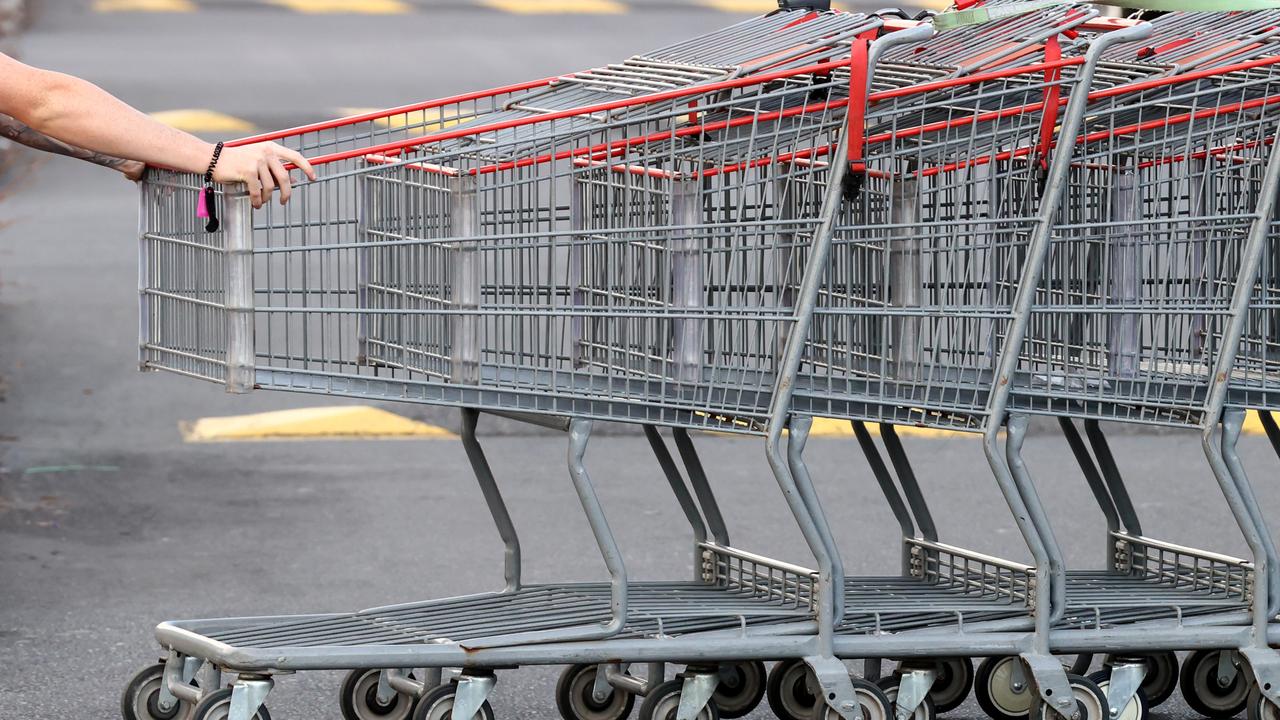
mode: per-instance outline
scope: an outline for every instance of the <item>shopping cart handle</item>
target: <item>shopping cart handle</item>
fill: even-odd
[[[1114,45],[1148,39],[1154,33],[1154,26],[1148,22],[1139,22],[1138,24],[1117,28],[1099,35],[1090,48],[1089,52],[1101,55],[1104,50]]]

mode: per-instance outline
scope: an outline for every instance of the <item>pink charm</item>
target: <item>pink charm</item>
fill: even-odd
[[[197,217],[200,218],[208,218],[209,216],[207,201],[207,191],[202,188],[198,194]]]

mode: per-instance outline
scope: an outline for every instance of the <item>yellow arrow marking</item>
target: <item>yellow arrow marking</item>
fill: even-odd
[[[254,130],[254,125],[244,120],[215,111],[200,109],[181,109],[151,113],[151,117],[163,123],[184,131],[194,133],[247,133]]]
[[[92,8],[97,12],[103,13],[112,12],[193,12],[197,7],[189,0],[96,0]]]
[[[299,13],[316,14],[401,14],[410,12],[413,8],[400,0],[266,0],[270,4],[280,6]]]
[[[505,12],[517,14],[619,14],[627,12],[626,6],[613,0],[479,0],[484,5]]]
[[[420,422],[377,408],[366,406],[344,406],[297,409],[239,416],[203,418],[194,422],[179,424],[185,442],[263,441],[268,440],[374,439],[450,439],[457,436],[443,428]]]

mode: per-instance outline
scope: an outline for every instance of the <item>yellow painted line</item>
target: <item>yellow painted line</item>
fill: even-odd
[[[439,107],[404,113],[374,120],[374,124],[385,128],[402,129],[411,127],[415,130],[425,134],[442,130],[456,125],[460,122],[456,117],[443,115]],[[354,116],[380,112],[384,108],[340,108],[339,113],[344,116]]]
[[[95,0],[93,7],[94,11],[102,13],[115,12],[192,12],[196,10],[195,5],[189,0]]]
[[[1246,417],[1242,432],[1249,435],[1265,435],[1265,430],[1258,415],[1255,411],[1249,411]],[[1272,413],[1273,417],[1280,421],[1280,414]]]
[[[842,419],[815,417],[812,421],[810,437],[853,437],[853,431],[849,420]],[[981,434],[933,428],[904,425],[896,425],[897,434],[902,437],[943,438],[955,436],[980,437]],[[878,423],[867,422],[866,427],[871,435],[878,436],[880,432]],[[729,436],[733,437],[734,433],[707,429],[707,434]],[[733,423],[745,429],[748,423],[733,419]],[[704,412],[696,412],[698,416],[708,418],[713,416]]]
[[[266,0],[269,4],[279,6],[296,12],[310,14],[374,14],[381,15],[411,13],[411,6],[400,0]]]
[[[915,4],[916,4],[926,9],[937,11],[944,11],[948,9],[953,5],[952,0],[915,0]]]
[[[814,437],[853,437],[853,432],[849,421],[830,418],[814,418],[810,435]],[[942,438],[957,437],[982,437],[978,434],[932,428],[901,425],[896,425],[895,429],[900,437]],[[878,436],[880,432],[878,423],[866,423],[867,429],[871,435]]]
[[[347,439],[451,439],[457,436],[443,428],[413,420],[381,409],[365,406],[344,406],[296,409],[239,416],[203,418],[194,422],[180,424],[179,428],[186,442],[215,442],[238,441]]]
[[[853,437],[849,421],[830,418],[814,418],[811,433],[815,437]],[[895,426],[898,436],[907,437],[981,437],[979,433],[974,433],[901,425]],[[1265,430],[1256,412],[1250,411],[1247,415],[1241,433],[1248,435],[1265,435]],[[868,423],[867,428],[872,435],[879,435],[879,424]],[[1272,414],[1280,423],[1280,413]]]
[[[731,13],[748,14],[763,14],[777,9],[777,2],[768,0],[696,0],[697,4],[714,10]]]
[[[613,0],[479,0],[482,5],[508,13],[529,15],[536,14],[621,14],[627,11],[626,6]]]
[[[151,113],[151,117],[172,127],[191,133],[246,133],[255,130],[253,124],[241,119],[215,111],[200,109],[179,109],[167,111]]]

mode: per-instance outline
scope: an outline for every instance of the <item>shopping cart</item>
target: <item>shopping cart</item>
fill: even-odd
[[[1059,627],[1104,626],[1169,617],[1202,615],[1196,622],[1228,621],[1247,605],[1253,569],[1246,561],[1144,537],[1125,486],[1097,419],[1085,419],[1087,445],[1068,416],[1058,419],[1108,523],[1107,574],[1072,572],[1066,576],[1066,614]],[[1171,101],[1194,109],[1221,107],[1238,114],[1258,104],[1272,92],[1263,78],[1231,77],[1227,68],[1268,74],[1277,18],[1275,11],[1240,14],[1169,14],[1154,20],[1155,32],[1139,51],[1118,47],[1100,66],[1093,83],[1100,89],[1150,79],[1213,69],[1203,77],[1228,76],[1215,82],[1236,83],[1233,90],[1181,91]],[[1250,686],[1240,656],[1233,650],[1207,649],[1190,653],[1182,675],[1184,695],[1197,710],[1214,717],[1229,717],[1244,709]],[[1114,708],[1124,712],[1131,702],[1157,704],[1167,698],[1178,684],[1177,659],[1173,653],[1119,653],[1105,657],[1103,672],[1094,676],[1109,693]],[[978,669],[979,701],[993,717],[1021,716],[1031,709],[1031,698],[1019,667],[1008,658],[991,658]],[[1149,184],[1142,212],[1155,216],[1181,213],[1185,222],[1203,222],[1203,217],[1249,216],[1257,206],[1257,191],[1193,211],[1189,209],[1188,193],[1203,193],[1194,182],[1183,188]],[[1060,271],[1055,300],[1073,292],[1088,294],[1091,288],[1113,279],[1095,277],[1106,261],[1094,237],[1082,256],[1053,259]],[[1066,197],[1081,199],[1070,208],[1089,208],[1108,196],[1109,176],[1071,190]],[[1246,480],[1238,483],[1246,508],[1252,514],[1271,567],[1275,566],[1269,538]],[[1185,287],[1206,287],[1215,281],[1204,276],[1168,279]],[[1111,688],[1110,670],[1119,665],[1127,675],[1119,690]],[[1160,126],[1157,110],[1143,107],[1143,120]],[[1077,339],[1059,339],[1060,344],[1048,351],[1066,352]],[[1245,125],[1218,129],[1218,133],[1246,133],[1252,129]],[[1238,423],[1228,416],[1224,439],[1238,432]],[[1205,186],[1227,180],[1197,171]],[[1230,467],[1234,441],[1223,441],[1223,452]],[[1083,654],[1074,665],[1082,671],[1089,666],[1090,654]],[[1134,101],[1139,105],[1157,100],[1150,90]],[[1144,693],[1134,701],[1131,691],[1139,679]],[[1259,71],[1251,62],[1260,58],[1268,69]],[[913,328],[906,327],[905,342],[912,342]],[[1207,261],[1215,273],[1227,266]],[[1118,641],[1107,650],[1116,651],[1124,646]],[[1201,321],[1192,334],[1205,332]],[[1159,207],[1154,198],[1170,204]]]
[[[1280,429],[1271,413],[1280,408],[1280,374],[1280,354],[1277,343],[1280,333],[1280,291],[1276,290],[1280,277],[1280,230],[1273,216],[1267,237],[1261,249],[1257,275],[1240,332],[1240,341],[1234,366],[1228,377],[1219,451],[1227,468],[1241,486],[1247,508],[1254,512],[1260,507],[1251,492],[1247,472],[1237,450],[1237,445],[1247,410],[1254,409],[1274,451],[1280,458]],[[1197,661],[1195,671],[1184,671],[1183,686],[1185,696],[1189,687],[1208,697],[1198,702],[1212,711],[1238,713],[1247,708],[1250,717],[1274,717],[1274,709],[1254,695],[1250,696],[1238,678],[1248,661],[1235,652],[1216,654],[1205,652],[1193,656]],[[1274,575],[1280,567],[1273,550],[1268,559]],[[1280,591],[1280,587],[1273,583],[1270,594],[1273,600]],[[1276,644],[1277,636],[1273,630],[1270,635],[1271,643]],[[1269,535],[1263,535],[1264,542],[1272,539]],[[1217,342],[1229,341],[1226,336]],[[1252,186],[1248,192],[1258,192]]]
[[[880,419],[963,428],[973,420],[945,397],[948,391],[1001,417],[1006,410],[1009,435],[1003,459],[997,449],[997,422],[985,424],[986,447],[999,480],[1014,483],[1042,546],[1036,566],[1049,562],[1052,604],[1037,607],[1038,634],[1054,652],[1114,652],[1117,656],[1095,679],[1106,688],[1113,713],[1144,713],[1146,698],[1138,690],[1152,666],[1165,668],[1158,684],[1171,693],[1176,668],[1166,651],[1198,648],[1184,673],[1184,694],[1216,713],[1224,706],[1199,679],[1214,676],[1223,695],[1258,692],[1256,707],[1270,712],[1276,654],[1267,647],[1268,618],[1274,616],[1274,550],[1246,481],[1229,471],[1214,438],[1238,431],[1238,420],[1221,410],[1243,308],[1274,199],[1280,161],[1270,153],[1279,116],[1272,109],[1276,76],[1264,41],[1274,34],[1274,17],[1254,16],[1254,41],[1225,43],[1221,37],[1156,44],[1138,52],[1138,60],[1183,48],[1171,71],[1113,59],[1097,79],[1122,77],[1126,82],[1091,92],[1088,120],[1065,179],[1071,201],[1056,213],[1052,234],[1037,235],[1017,284],[1005,285],[1015,309],[1001,328],[982,315],[990,299],[956,300],[955,291],[998,293],[980,277],[889,276],[888,284],[923,289],[921,304],[906,291],[908,308],[923,308],[921,320],[897,310],[899,326],[884,330],[890,336],[876,385],[892,388],[885,401],[910,401],[878,412]],[[1144,537],[1097,420],[1201,428],[1211,468],[1254,555],[1251,562]],[[1068,572],[1020,455],[1028,413],[1058,417],[1109,523],[1107,573]],[[980,672],[979,700],[995,717],[1015,717],[1031,710],[1030,693],[1009,691],[1025,684],[1016,662],[993,657]],[[973,266],[934,255],[926,243],[906,264],[909,271]],[[1070,419],[1085,418],[1097,461],[1091,459]],[[1172,16],[1163,30],[1186,28],[1187,17]],[[1239,28],[1240,18],[1222,17],[1220,23]],[[994,263],[984,258],[973,264],[989,271]],[[1230,659],[1247,657],[1247,672]]]
[[[840,264],[841,240],[837,238],[832,280],[823,286],[823,299],[837,308],[818,306],[812,342],[818,353],[803,360],[812,363],[819,378],[817,397],[796,401],[797,412],[810,402],[817,414],[968,430],[974,425],[973,410],[988,405],[982,394],[991,390],[991,376],[983,374],[995,367],[996,339],[1006,333],[992,313],[1003,291],[1007,303],[1019,284],[997,275],[1017,256],[1002,243],[989,240],[997,212],[983,212],[979,205],[1000,202],[1016,204],[1038,198],[1000,184],[1001,177],[988,167],[977,168],[984,176],[977,182],[958,182],[950,188],[933,173],[918,170],[926,163],[915,163],[906,175],[939,194],[914,203],[921,190],[909,188],[908,202],[888,191],[883,193],[886,219],[891,226],[903,225],[898,238],[873,240],[861,225],[847,229],[862,232],[847,242],[850,260]],[[1142,538],[1140,528],[1127,538],[1109,538],[1109,563],[1116,572],[1101,576],[1074,574],[1058,584],[1064,596],[1059,624],[1083,623],[1095,628],[1176,616],[1216,613],[1216,623],[1241,618],[1253,569],[1244,561]],[[1142,59],[1159,51],[1163,62],[1170,50],[1185,48],[1171,75],[1218,64],[1211,76],[1228,75],[1222,64],[1228,60],[1255,73],[1262,65],[1248,65],[1248,57],[1265,53],[1265,40],[1275,35],[1275,23],[1264,15],[1254,17],[1253,33],[1233,44],[1216,35],[1209,40],[1192,37],[1168,43],[1168,35],[1189,22],[1186,16],[1172,18],[1163,28],[1165,36],[1136,53]],[[1266,77],[1218,79],[1224,87],[1193,92],[1181,90],[1172,98],[1159,82],[1131,101],[1138,105],[1163,102],[1139,117],[1157,128],[1179,123],[1169,106],[1178,103],[1244,115],[1235,94],[1265,98],[1269,93]],[[1018,663],[995,657],[981,668],[980,698],[992,714],[1016,715],[1031,710],[1030,692],[1021,691],[1025,707],[1012,709],[993,700],[994,686],[1013,677],[1012,684],[1020,690],[1028,686]],[[1159,74],[1151,65],[1141,68],[1110,63],[1098,82],[1104,87],[1117,76],[1129,86],[1096,94],[1102,113],[1121,114],[1117,108],[1107,109],[1105,98],[1142,89],[1134,80]],[[1217,134],[1253,132],[1254,141],[1236,139],[1261,151],[1274,130],[1263,121],[1240,122],[1227,118]],[[946,243],[933,244],[919,237],[923,207],[934,213],[933,223],[946,223]],[[894,435],[885,435],[895,466],[906,470],[902,487],[908,498],[919,493]],[[1088,205],[1088,201],[1105,195],[1106,182],[1070,190],[1068,212]],[[1058,292],[1088,283],[1080,264],[1066,268]],[[1256,220],[1257,194],[1252,197],[1232,197],[1234,202],[1244,202],[1244,225]],[[1059,553],[1046,524],[1037,519],[1042,528],[1031,528],[1031,533],[1044,539],[1051,558]],[[932,521],[921,501],[902,503],[898,506],[912,505],[922,515],[920,536],[932,532]],[[1191,132],[1185,137],[1164,138],[1165,152],[1179,143],[1206,142]],[[1124,635],[1112,634],[1094,650],[1124,648]],[[1125,665],[1123,685],[1145,678],[1132,661]],[[1128,688],[1110,689],[1119,709],[1129,708]],[[1104,171],[1109,165],[1095,156],[1073,164]],[[1016,418],[1011,436],[1015,454],[1023,436]],[[1141,151],[1159,153],[1159,143],[1144,138]],[[987,167],[1018,155],[991,153]],[[1147,189],[1165,193],[1170,202],[1177,196],[1157,183]],[[1186,86],[1205,75],[1185,77],[1169,85]],[[1240,19],[1221,15],[1218,25],[1239,25]],[[908,513],[898,512],[903,528],[913,528]],[[1245,533],[1257,533],[1262,523],[1254,517]],[[1094,492],[1108,493],[1094,471]],[[884,462],[872,458],[878,478],[884,474]],[[1035,509],[1039,503],[1020,492],[1020,500]],[[811,393],[802,372],[799,395]],[[864,277],[863,285],[850,287],[850,277]],[[955,176],[964,164],[942,169]],[[1105,448],[1100,435],[1091,433],[1097,446]],[[893,207],[906,208],[894,222]],[[1165,173],[1172,167],[1166,159],[1159,161]],[[1156,629],[1167,638],[1178,630]],[[1105,685],[1111,685],[1109,674],[1097,678]],[[973,229],[956,226],[968,218]],[[859,434],[865,448],[868,444],[864,429]],[[1001,230],[1010,217],[998,217]],[[1257,601],[1254,608],[1267,608],[1266,601]],[[1074,432],[1074,426],[1064,423],[1064,430]],[[1150,214],[1154,200],[1143,207]],[[1024,180],[1023,187],[1035,187],[1033,182]],[[838,402],[831,403],[833,387]]]
[[[804,355],[793,360],[799,369],[794,412],[849,419],[903,533],[903,577],[848,578],[844,611],[837,619],[836,654],[848,658],[890,655],[910,659],[882,684],[900,717],[932,717],[939,704],[948,709],[963,701],[974,678],[969,656],[1023,652],[1033,637],[1033,609],[1049,587],[1031,566],[941,543],[891,422],[916,422],[914,417],[876,415],[873,405],[918,413],[920,397],[885,395],[883,362],[914,362],[879,350],[908,333],[893,324],[922,322],[893,308],[905,301],[893,293],[924,282],[941,284],[940,275],[974,265],[984,252],[1012,252],[1036,226],[1038,205],[1054,199],[1040,192],[1052,146],[1045,141],[1081,117],[1054,117],[1074,86],[1087,90],[1093,65],[1080,56],[1062,57],[1062,40],[1118,27],[1082,7],[1063,6],[1046,13],[1027,14],[965,32],[947,33],[925,47],[905,47],[888,53],[876,70],[877,86],[868,112],[852,201],[843,209],[829,259],[806,265],[831,273],[814,286],[818,304]],[[786,661],[773,668],[770,697],[776,714],[787,719],[808,717],[814,701],[804,667]],[[978,316],[987,324],[1002,310],[982,294],[982,281],[1016,287],[1017,265],[1009,265],[1009,279],[952,277],[941,306],[958,313],[965,303],[986,302]],[[1072,701],[1068,677],[1045,653],[1027,653],[1047,694]],[[890,459],[903,487],[899,490],[870,438],[864,422],[880,421]],[[993,329],[955,327],[966,320],[961,313],[944,319],[962,342],[991,342]],[[791,473],[808,478],[802,460],[804,423],[791,425]],[[982,408],[967,388],[942,403],[968,403],[936,421],[951,426],[963,412]],[[907,637],[897,646],[886,635],[917,629],[929,632],[927,641]],[[1099,54],[1108,44],[1137,37],[1145,27],[1096,42]],[[974,226],[987,233],[985,249],[971,239]],[[963,370],[965,349],[957,347],[952,371]],[[1002,190],[1020,203],[979,197]],[[913,272],[901,247],[916,244]],[[909,281],[891,279],[897,271],[915,273]],[[1072,678],[1081,693],[1090,691],[1084,678]],[[921,267],[931,267],[938,277],[920,278]],[[922,217],[924,206],[947,216]],[[963,294],[966,283],[978,291],[967,299]],[[810,511],[822,517],[816,497]]]
[[[927,642],[911,637],[896,655],[908,659],[1022,653],[1048,705],[1068,712],[1078,698],[1098,707],[1099,691],[1083,678],[1069,678],[1041,640],[1050,606],[1048,565],[1033,567],[939,543],[931,518],[891,425],[901,423],[982,431],[1001,325],[1012,320],[1011,302],[1022,268],[1014,259],[1054,213],[1065,185],[1045,167],[1052,156],[1059,176],[1068,169],[1072,144],[1052,145],[1054,132],[1073,137],[1084,112],[1092,71],[1108,44],[1141,37],[1150,29],[1142,26],[1095,40],[1090,58],[1062,56],[1061,36],[1083,31],[1091,16],[1082,8],[1066,7],[1061,17],[1075,22],[994,50],[960,33],[926,52],[906,51],[895,67],[891,53],[877,69],[877,77],[931,77],[937,91],[919,103],[915,88],[888,88],[872,97],[861,155],[856,156],[855,194],[839,218],[827,261],[809,264],[810,271],[829,273],[810,285],[815,305],[807,342],[789,348],[782,378],[797,370],[792,412],[849,418],[904,531],[905,573],[894,582],[914,581],[913,594],[892,597],[892,602],[911,609],[916,622],[931,626]],[[940,675],[972,678],[966,661],[907,663],[885,685],[900,717],[926,717],[933,713],[926,695]],[[850,658],[886,655],[884,608],[849,601],[839,623],[835,654]],[[883,422],[885,441],[903,489],[897,490],[869,439],[864,422]],[[966,77],[984,62],[955,62],[957,46],[973,49],[975,58],[1014,59],[1027,65]],[[1012,482],[1002,486],[1033,550],[1041,541]],[[806,477],[793,421],[791,472]],[[886,583],[886,578],[850,579],[849,597],[857,598],[863,582]],[[794,706],[780,716],[802,717],[806,708]],[[822,516],[816,497],[810,511]]]
[[[816,171],[812,163],[755,163],[762,159],[816,157],[830,150],[842,126],[850,82],[865,83],[865,74],[833,73],[850,62],[840,59],[611,101],[580,109],[446,128],[430,137],[338,152],[316,159],[326,177],[298,188],[291,206],[251,212],[242,193],[222,189],[223,231],[204,235],[184,208],[196,191],[196,178],[157,172],[143,188],[143,365],[224,383],[233,391],[265,388],[437,403],[465,407],[464,437],[508,553],[507,588],[500,593],[325,616],[228,619],[165,623],[156,636],[171,653],[163,671],[140,677],[131,699],[194,703],[199,720],[223,713],[246,720],[260,709],[274,672],[324,668],[464,668],[464,676],[423,696],[417,714],[487,715],[493,668],[530,663],[687,662],[693,670],[672,683],[597,670],[593,683],[647,694],[643,713],[705,716],[718,679],[716,664],[728,660],[821,655],[809,627],[832,601],[830,570],[813,571],[708,541],[698,541],[693,582],[630,583],[583,462],[593,418],[759,433],[768,408],[773,356],[792,314],[781,296],[790,291],[769,256],[812,235],[815,218],[774,218],[769,203],[774,191]],[[515,534],[473,433],[478,410],[570,417],[571,475],[612,579],[609,584],[521,584]],[[846,714],[880,697],[840,671],[831,697]],[[825,546],[793,485],[782,488],[823,567]],[[866,31],[857,46],[873,61],[882,48],[923,35],[907,31],[872,41]],[[711,247],[710,282],[689,269],[701,246]],[[369,691],[418,680],[386,671]],[[215,692],[222,669],[240,673],[233,690]],[[709,359],[696,348],[715,333],[725,333]],[[687,493],[680,498],[691,520],[695,510]],[[677,434],[687,465],[695,457]],[[789,621],[788,635],[767,627]]]
[[[912,423],[919,396],[892,396],[892,416],[884,395],[835,398],[797,368],[840,345],[858,382],[885,393],[884,374],[866,380],[873,350],[889,342],[895,372],[919,373],[919,358],[901,357],[897,338],[921,335],[926,310],[886,312],[863,327],[801,343],[811,319],[796,298],[823,298],[814,326],[874,310],[821,309],[849,288],[816,280],[841,195],[852,196],[832,251],[852,269],[875,244],[901,262],[913,231],[939,238],[942,220],[891,216],[899,180],[921,170],[892,164],[924,159],[1008,190],[993,215],[946,221],[1006,235],[999,252],[1044,245],[1069,165],[1070,143],[1045,174],[1054,127],[1028,107],[1031,94],[1045,107],[1088,83],[1096,64],[1077,57],[1017,67],[1046,50],[1045,37],[997,45],[1002,53],[952,76],[932,68],[888,90],[863,121],[885,123],[890,152],[854,159],[867,167],[847,176],[848,134],[828,157],[859,84],[837,59],[592,105],[432,128],[432,137],[335,149],[325,181],[302,187],[291,209],[251,213],[234,193],[226,196],[229,226],[222,236],[205,238],[182,219],[182,198],[195,179],[170,176],[153,180],[144,236],[144,364],[248,388],[253,386],[464,406],[467,448],[508,547],[508,597],[420,603],[347,615],[202,621],[162,625],[157,637],[174,651],[161,689],[195,698],[202,694],[182,681],[205,662],[200,688],[217,687],[217,667],[243,671],[232,696],[201,698],[197,714],[224,707],[246,719],[262,704],[272,670],[463,666],[472,672],[422,702],[464,718],[483,711],[495,664],[580,662],[593,669],[592,690],[641,686],[650,715],[663,707],[692,718],[716,688],[715,673],[696,665],[684,680],[660,690],[606,662],[804,658],[842,713],[879,702],[871,688],[853,684],[833,656],[1024,653],[1042,695],[1097,701],[1095,689],[1063,677],[1042,624],[1065,603],[1048,603],[1066,585],[1053,581],[1047,532],[1033,516],[1021,525],[1038,560],[1036,569],[915,538],[906,545],[919,574],[875,581],[879,588],[961,588],[952,619],[921,618],[916,607],[898,617],[859,598],[859,579],[846,583],[802,461],[806,420],[794,421],[787,458],[780,446],[795,377],[799,412]],[[611,585],[522,587],[513,530],[474,435],[476,410],[572,417],[573,478],[614,579]],[[676,490],[698,536],[697,510],[705,514],[717,542],[698,541],[700,577],[692,583],[629,584],[582,463],[592,418],[672,425],[698,499]],[[731,549],[697,480],[689,427],[768,435],[771,465],[819,564],[816,572]],[[966,344],[1019,322],[1011,305],[1021,272],[991,284],[998,309],[945,317],[941,324],[986,328],[955,351],[955,374],[937,379],[959,406],[922,422],[988,432],[991,449],[1003,409],[992,410],[994,354]],[[529,628],[542,600],[556,593],[555,603],[582,603],[569,625]],[[897,705],[930,689],[928,669],[899,680]],[[989,124],[1004,144],[979,144],[956,118]],[[961,637],[966,612],[1011,630]],[[1031,494],[1013,478],[1001,485],[1020,519]],[[1071,101],[1062,118],[1062,134],[1073,138],[1084,105]],[[933,134],[932,154],[889,141]],[[450,612],[477,621],[451,632],[434,624]],[[388,671],[376,675],[377,696],[396,683],[410,678]],[[660,618],[655,628],[633,621],[627,603]],[[855,56],[885,48],[858,39],[848,43]],[[668,456],[663,468],[674,489],[684,487]],[[965,191],[959,183],[938,190],[952,204]],[[890,446],[908,503],[914,492]],[[521,622],[484,626],[488,613]],[[890,220],[870,233],[867,218]],[[708,222],[706,197],[718,198]]]

